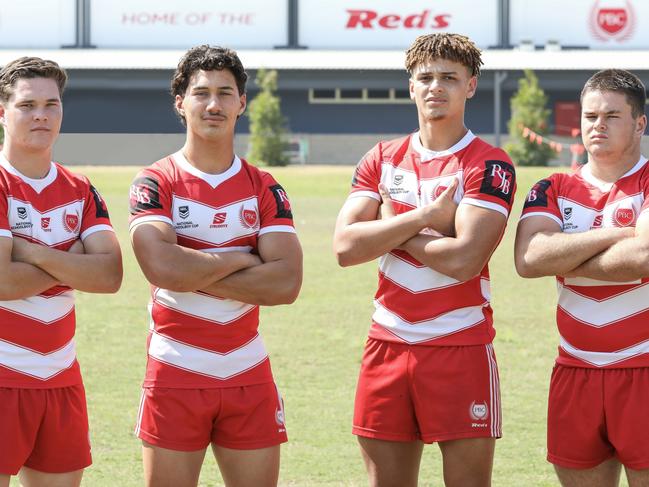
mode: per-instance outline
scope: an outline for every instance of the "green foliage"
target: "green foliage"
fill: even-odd
[[[530,166],[546,166],[555,152],[546,144],[539,145],[536,141],[532,142],[521,134],[524,126],[539,134],[545,136],[548,132],[548,119],[551,111],[546,107],[548,98],[538,83],[538,79],[532,70],[525,70],[525,77],[519,80],[519,89],[511,99],[511,118],[508,125],[510,139],[504,148],[516,164]]]
[[[249,104],[248,116],[250,120],[250,151],[247,155],[248,160],[274,166],[286,166],[289,162],[288,156],[284,153],[287,147],[286,132],[286,118],[281,114],[280,99],[276,94],[277,88],[277,72],[273,70],[268,71],[259,69],[255,82],[262,90]]]

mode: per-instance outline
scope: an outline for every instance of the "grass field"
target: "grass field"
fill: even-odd
[[[355,438],[350,432],[353,398],[361,354],[371,315],[371,300],[376,284],[376,262],[345,269],[338,268],[330,248],[335,217],[347,194],[352,171],[350,167],[292,167],[272,170],[291,196],[297,230],[305,252],[305,275],[301,296],[294,305],[263,309],[261,329],[269,350],[276,379],[285,401],[290,442],[282,447],[281,485],[309,486],[330,485],[367,485]],[[78,168],[90,177],[106,200],[123,249],[125,272],[123,286],[117,295],[101,296],[79,293],[77,334],[78,354],[85,380],[89,405],[94,464],[85,474],[84,486],[142,486],[140,443],[132,434],[136,415],[146,355],[147,314],[148,287],[137,266],[128,241],[127,222],[127,190],[137,168]],[[495,343],[501,374],[504,437],[497,442],[493,486],[544,486],[557,485],[551,466],[545,460],[545,427],[547,388],[558,341],[554,320],[556,289],[553,279],[522,280],[515,273],[513,263],[513,236],[523,197],[534,181],[548,174],[549,169],[519,169],[518,195],[506,236],[490,263],[497,335]],[[442,485],[440,456],[436,445],[426,446],[419,485]],[[221,483],[213,457],[208,452],[199,485],[217,485]]]

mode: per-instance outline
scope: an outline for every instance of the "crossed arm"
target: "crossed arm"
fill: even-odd
[[[558,223],[546,217],[540,216],[532,216],[521,220],[518,227],[515,245],[515,262],[518,273],[523,277],[536,277],[558,275],[566,277],[580,277],[617,282],[627,282],[649,276],[649,218],[646,213],[639,218],[636,228],[600,228],[578,233],[563,233]]]
[[[75,243],[68,252],[33,243],[19,237],[12,238],[0,238],[0,300],[21,299],[36,295],[54,286],[62,284],[81,291],[96,293],[114,293],[120,288],[122,277],[122,265],[120,247],[113,232],[101,231],[88,236],[84,241]]]
[[[178,245],[175,231],[168,224],[160,222],[147,222],[136,226],[130,234],[135,255],[147,279],[155,286],[179,292],[203,291],[207,293],[252,304],[271,305],[292,303],[297,297],[302,281],[302,252],[295,233],[268,233],[259,237],[258,246],[259,256],[242,251],[208,253]]]

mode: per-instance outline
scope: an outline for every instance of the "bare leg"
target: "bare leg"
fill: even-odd
[[[562,486],[563,487],[618,487],[621,470],[621,465],[616,459],[612,458],[591,469],[575,469],[559,467],[555,465],[555,470]]]
[[[413,487],[417,485],[420,464],[423,447],[423,443],[419,441],[405,442],[379,440],[359,436],[358,439],[368,474],[370,487]]]
[[[244,450],[232,449],[212,444],[213,451],[226,486],[231,487],[273,487],[277,486],[279,474],[280,454],[280,445],[271,447],[252,450]]]
[[[625,469],[629,485],[629,487],[649,487],[649,469],[637,470],[633,470],[625,467]]]
[[[490,487],[495,446],[495,438],[468,438],[441,442],[439,444],[443,459],[444,479],[446,487]]]
[[[63,473],[46,473],[26,467],[22,467],[19,473],[20,482],[23,487],[79,487],[80,485],[84,469]]]
[[[10,475],[6,475],[0,474],[0,487],[9,487],[10,483],[10,479],[11,477]]]
[[[188,452],[173,450],[157,447],[143,441],[143,461],[145,485],[148,487],[195,487],[198,483],[200,472],[206,449]]]

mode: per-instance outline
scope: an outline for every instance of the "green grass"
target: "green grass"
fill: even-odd
[[[299,300],[293,305],[263,309],[261,329],[271,356],[275,378],[285,398],[289,443],[282,447],[281,485],[309,486],[328,485],[367,485],[366,478],[355,438],[350,432],[355,385],[371,313],[371,301],[376,285],[376,263],[344,269],[338,268],[330,247],[335,218],[347,194],[353,168],[349,167],[292,167],[271,170],[291,196],[297,230],[305,252],[304,284]],[[78,168],[92,180],[106,200],[122,246],[125,268],[124,284],[118,294],[106,297],[79,293],[77,338],[78,352],[85,380],[89,405],[94,462],[84,475],[84,486],[142,486],[140,443],[132,434],[137,411],[146,355],[148,285],[141,275],[129,245],[127,229],[127,190],[136,168]],[[545,460],[545,430],[547,389],[558,340],[554,319],[556,290],[553,278],[524,280],[516,276],[513,264],[513,235],[525,193],[536,180],[548,174],[550,169],[519,169],[519,191],[506,236],[490,262],[497,337],[495,343],[501,374],[504,437],[497,442],[493,486],[557,486],[552,468]],[[442,485],[440,455],[435,444],[426,447],[421,472],[421,485]],[[221,485],[215,461],[207,454],[200,485]]]

